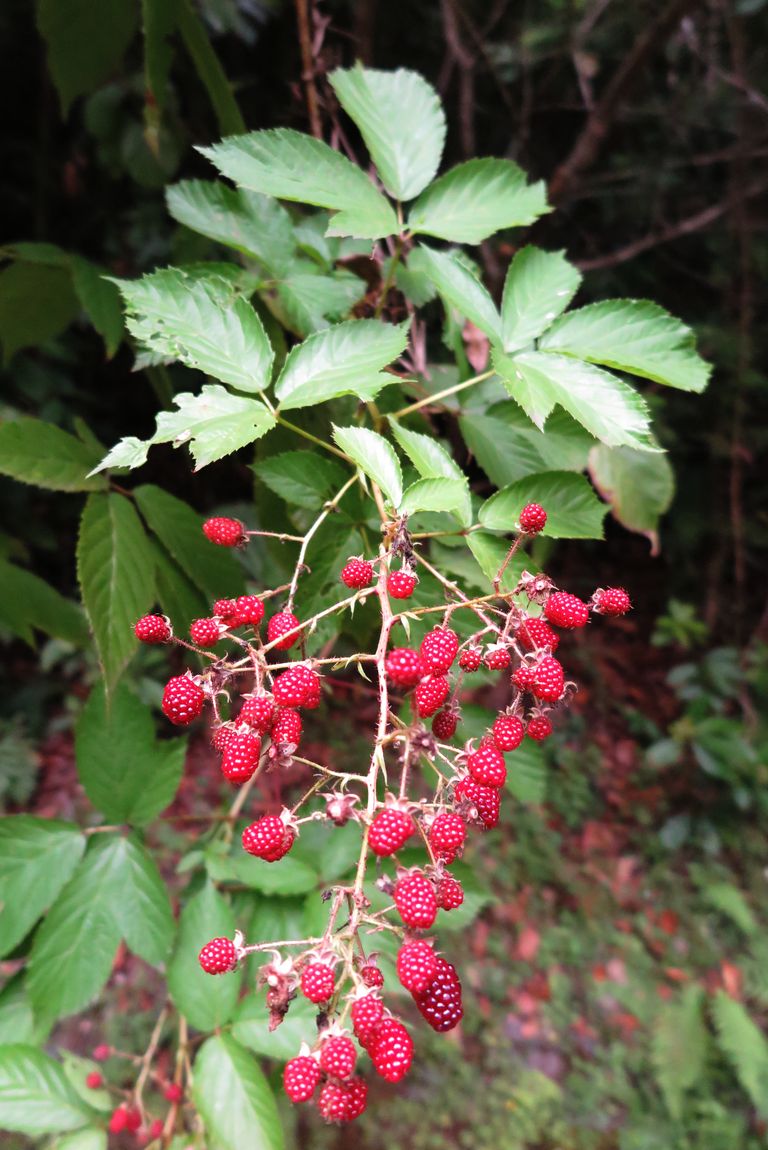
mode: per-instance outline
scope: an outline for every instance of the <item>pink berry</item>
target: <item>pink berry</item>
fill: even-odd
[[[393,598],[400,600],[410,598],[418,582],[417,576],[412,572],[405,569],[390,572],[387,579],[387,588],[389,595]]]
[[[205,972],[211,974],[217,974],[226,973],[234,970],[237,964],[237,955],[233,942],[226,938],[215,938],[205,945],[199,953],[199,964]]]
[[[269,620],[267,632],[268,643],[272,643],[278,640],[275,644],[277,650],[288,650],[300,639],[301,633],[293,629],[299,626],[299,620],[293,613],[285,611],[277,613]]]
[[[374,570],[371,563],[358,557],[353,557],[348,560],[340,575],[342,582],[350,589],[361,589],[369,586],[373,578]]]
[[[172,637],[172,631],[167,617],[155,615],[146,615],[139,619],[135,625],[134,630],[137,639],[146,644],[158,644],[166,642]]]
[[[85,1082],[86,1086],[90,1089],[98,1089],[102,1087],[104,1083],[104,1080],[101,1074],[97,1072],[91,1072],[86,1075]]]
[[[485,653],[484,661],[486,666],[492,670],[503,670],[509,666],[511,659],[509,649],[505,646],[498,644],[488,648]]]
[[[526,735],[536,741],[543,741],[551,735],[553,729],[550,720],[545,716],[534,716],[528,722],[526,730]]]
[[[178,1084],[174,1083],[170,1083],[163,1089],[163,1095],[166,1101],[172,1104],[178,1104],[183,1100],[184,1096],[183,1088]]]
[[[190,673],[171,678],[165,686],[162,701],[162,709],[167,718],[176,725],[185,726],[189,724],[201,714],[205,699],[205,694],[203,689]]]
[[[531,689],[533,685],[535,677],[535,672],[533,667],[528,664],[523,662],[516,668],[511,677],[511,683],[522,691]]]
[[[481,666],[483,655],[482,648],[477,645],[473,645],[464,649],[459,656],[459,666],[463,671],[471,673],[477,671]]]
[[[204,534],[211,542],[223,547],[233,547],[238,546],[245,542],[247,538],[242,523],[235,519],[220,517],[216,517],[207,520],[203,525]]]
[[[215,601],[213,605],[213,615],[227,622],[233,619],[237,613],[237,604],[235,600],[229,599],[221,599]]]
[[[521,531],[527,534],[534,535],[539,533],[545,527],[547,520],[547,515],[545,510],[539,505],[534,502],[525,506],[520,513],[519,522]]]
[[[589,621],[589,609],[586,603],[574,595],[564,592],[558,592],[551,594],[545,606],[545,614],[550,623],[564,629],[573,629],[582,627]]]

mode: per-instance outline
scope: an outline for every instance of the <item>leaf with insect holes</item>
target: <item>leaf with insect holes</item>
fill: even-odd
[[[402,498],[403,486],[401,466],[396,454],[390,443],[379,434],[366,428],[351,427],[343,428],[334,426],[333,437],[338,445],[358,466],[367,475],[379,486],[392,505],[397,509]]]
[[[329,80],[343,108],[358,127],[385,188],[395,198],[404,202],[418,195],[434,177],[440,164],[446,130],[445,117],[439,97],[433,88],[419,73],[406,69],[387,71],[358,67],[346,70],[338,69],[330,74]]]
[[[360,168],[323,142],[291,129],[258,130],[245,135],[228,137],[213,146],[199,149],[222,173],[239,185],[277,198],[325,207],[333,211],[327,234],[375,239],[396,233],[399,227],[393,208]]]

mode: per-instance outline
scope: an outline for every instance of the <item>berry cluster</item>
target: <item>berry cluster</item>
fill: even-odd
[[[192,622],[191,643],[209,663],[202,672],[185,671],[167,682],[161,707],[173,724],[187,726],[211,705],[213,742],[226,781],[249,788],[265,772],[279,772],[296,760],[316,771],[317,780],[302,801],[251,820],[240,833],[244,851],[265,864],[278,863],[292,848],[304,822],[320,819],[339,826],[354,820],[361,829],[361,848],[354,881],[325,892],[331,908],[322,938],[247,945],[242,935],[211,940],[199,953],[200,966],[211,975],[228,975],[249,954],[267,952],[258,982],[265,988],[271,1028],[279,1024],[299,994],[318,1007],[318,1040],[302,1047],[284,1069],[284,1089],[293,1103],[313,1101],[327,1122],[348,1123],[366,1110],[367,1084],[357,1067],[362,1052],[380,1077],[395,1084],[411,1069],[414,1045],[409,1029],[382,998],[383,976],[367,946],[386,932],[397,941],[396,975],[426,1023],[440,1033],[459,1025],[463,1012],[460,976],[427,936],[440,916],[461,906],[465,893],[451,866],[463,852],[470,832],[490,830],[499,822],[502,790],[523,739],[545,740],[552,732],[552,717],[575,690],[556,654],[562,639],[588,623],[591,615],[619,616],[631,608],[625,590],[598,588],[587,602],[555,587],[547,575],[524,572],[511,592],[499,588],[513,551],[547,525],[545,509],[531,503],[520,512],[517,536],[488,594],[471,599],[420,557],[404,518],[386,525],[384,543],[377,559],[349,558],[339,577],[351,594],[315,617],[303,620],[293,612],[301,564],[288,587],[216,602],[210,617]],[[379,602],[380,628],[377,650],[345,658],[378,679],[378,718],[371,759],[365,773],[346,774],[298,756],[305,714],[321,705],[324,664],[338,659],[311,657],[306,648],[320,616],[348,609],[370,595]],[[461,724],[460,696],[467,677],[483,669],[503,674],[508,698],[480,738],[453,743]],[[443,603],[397,609],[416,590],[418,564],[423,562],[444,590]],[[238,520],[208,519],[204,532],[215,545],[241,548],[249,534]],[[136,636],[145,643],[176,642],[166,617],[152,614],[136,623]],[[396,633],[436,611],[442,615],[414,647],[400,645]],[[391,905],[375,910],[365,884],[371,859],[376,860],[376,886]],[[269,600],[287,591],[286,600],[259,633]],[[324,807],[301,813],[306,800],[325,783]],[[432,765],[438,784],[429,788],[419,768],[424,758]],[[403,849],[421,845],[423,862],[400,858]]]
[[[175,1111],[184,1101],[184,1090],[180,1082],[170,1081],[157,1069],[151,1066],[151,1057],[155,1049],[152,1044],[148,1053],[146,1072],[138,1078],[134,1088],[128,1091],[112,1084],[99,1071],[91,1071],[85,1075],[85,1087],[90,1090],[105,1090],[114,1095],[123,1096],[111,1112],[107,1126],[108,1132],[113,1135],[132,1135],[138,1147],[147,1147],[151,1144],[158,1144],[166,1129],[166,1121],[158,1117],[152,1118],[144,1099],[144,1086],[151,1082],[154,1093],[170,1104],[171,1112],[168,1117],[172,1122]],[[106,1044],[99,1044],[92,1050],[91,1055],[95,1062],[102,1063],[117,1057],[127,1058],[132,1056],[121,1054]]]

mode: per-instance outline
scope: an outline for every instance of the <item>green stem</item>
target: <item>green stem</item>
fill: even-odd
[[[220,131],[224,135],[245,133],[247,128],[221,63],[211,44],[210,38],[199,16],[192,5],[191,0],[176,0],[176,10],[178,27],[187,50],[192,59],[198,74],[207,91],[216,115]]]
[[[276,420],[278,424],[293,432],[342,459],[348,463],[353,463],[346,454],[332,445],[324,441],[287,420],[282,416],[276,413]]]
[[[495,374],[495,370],[489,370],[460,383],[428,396],[390,415],[389,418],[401,418],[425,406],[434,404],[445,398],[490,378]]]

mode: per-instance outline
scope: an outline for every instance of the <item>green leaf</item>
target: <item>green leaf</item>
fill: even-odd
[[[317,205],[334,211],[327,232],[332,235],[349,235],[374,239],[393,234],[398,230],[397,219],[391,206],[377,190],[362,170],[321,141],[291,129],[276,129],[229,137],[212,147],[199,149],[223,174],[241,186],[281,199]]]
[[[210,1031],[226,1023],[232,1018],[237,1002],[241,978],[239,971],[213,978],[201,970],[198,960],[198,955],[203,946],[214,937],[234,937],[235,921],[231,908],[209,881],[185,906],[180,917],[176,947],[168,969],[168,989],[179,1011],[186,1016],[192,1026],[202,1031]]]
[[[274,276],[281,276],[286,272],[293,258],[295,246],[291,216],[275,199],[241,188],[231,188],[219,181],[185,180],[166,189],[166,203],[171,217],[194,231],[255,258]]]
[[[115,873],[115,885],[113,903],[113,915],[123,937],[131,950],[150,964],[157,966],[163,963],[169,955],[174,935],[174,922],[167,890],[155,863],[144,847],[133,837],[115,837],[110,839],[105,849]]]
[[[70,1084],[81,1099],[88,1106],[96,1110],[109,1113],[114,1109],[114,1103],[108,1090],[104,1087],[89,1087],[86,1080],[89,1074],[99,1071],[99,1065],[94,1060],[78,1056],[70,1051],[62,1051],[61,1056],[62,1068]]]
[[[88,473],[98,460],[98,453],[79,439],[56,426],[33,418],[23,417],[16,420],[9,420],[0,424],[0,473],[24,483],[57,491],[92,491],[106,488],[106,481],[102,478],[89,478]]]
[[[501,229],[531,224],[548,210],[545,185],[540,181],[530,185],[526,184],[526,175],[519,166],[510,160],[495,158],[471,159],[455,167],[434,182],[421,194],[409,213],[408,226],[413,232],[428,235],[455,242],[477,244]]]
[[[275,386],[275,394],[281,409],[286,410],[313,405],[351,393],[365,400],[373,398],[384,384],[396,382],[395,377],[383,373],[382,369],[400,356],[407,345],[408,323],[396,326],[373,320],[356,320],[343,323],[311,335],[289,353]]]
[[[740,1084],[749,1096],[758,1113],[764,1117],[768,1114],[768,1042],[762,1032],[751,1018],[742,1004],[732,999],[723,990],[717,990],[711,1004],[711,1009],[719,1046],[732,1065]]]
[[[509,267],[505,282],[501,308],[503,348],[507,351],[514,351],[529,344],[550,326],[551,322],[567,308],[579,287],[582,278],[578,270],[566,260],[562,252],[546,252],[531,245],[517,252]]]
[[[759,930],[755,917],[744,896],[738,888],[728,883],[713,883],[702,888],[702,895],[709,904],[732,921],[748,936],[754,935]]]
[[[140,520],[130,501],[123,495],[90,495],[83,512],[78,542],[78,575],[84,604],[94,635],[108,691],[112,689],[138,646],[132,628],[137,619],[151,607],[154,597],[154,572],[152,552]]]
[[[171,557],[159,541],[153,538],[152,541],[156,567],[157,599],[162,606],[162,610],[170,619],[177,634],[185,634],[191,620],[207,616],[211,608],[208,598],[192,583],[186,574]]]
[[[69,269],[30,263],[17,262],[0,270],[0,343],[3,353],[3,361],[7,365],[18,350],[43,344],[62,333],[77,316],[79,309],[77,298],[74,293]]]
[[[492,339],[501,340],[501,319],[488,291],[477,278],[456,255],[421,247],[417,249],[420,254],[420,263],[426,275],[431,279],[442,298]]]
[[[172,358],[247,392],[263,390],[269,382],[274,354],[261,321],[250,303],[221,276],[197,277],[178,269],[166,268],[133,281],[116,281],[126,303],[128,329],[144,346],[153,351]]]
[[[336,270],[333,275],[325,276],[314,273],[293,272],[261,295],[265,304],[282,324],[297,335],[304,337],[329,326],[329,322],[345,319],[353,307],[365,294],[366,286],[364,281],[354,274]]]
[[[494,580],[505,558],[509,548],[506,542],[487,532],[473,532],[466,537],[466,542],[482,573],[489,583]],[[500,585],[502,591],[510,591],[515,587],[525,566],[530,567],[530,561],[523,555],[517,555],[506,569]]]
[[[465,479],[463,472],[444,447],[433,437],[407,429],[390,416],[389,423],[395,439],[423,478],[432,478]]]
[[[62,1135],[55,1140],[52,1150],[107,1150],[107,1132],[103,1128],[91,1127],[84,1127],[71,1133]]]
[[[132,0],[112,0],[107,4],[92,5],[88,0],[37,0],[37,24],[47,46],[48,67],[57,90],[65,116],[77,97],[91,92],[114,74],[137,29],[138,7]]]
[[[91,839],[85,856],[35,934],[28,967],[28,990],[35,1009],[44,1018],[56,1019],[79,1011],[98,995],[108,978],[121,936],[121,931],[115,920],[113,903],[122,897],[120,877],[115,870],[111,844],[106,835],[96,835]]]
[[[78,255],[73,255],[70,259],[74,287],[81,304],[99,335],[104,341],[108,357],[112,357],[121,343],[124,332],[123,315],[119,292],[115,284],[107,278],[107,271]]]
[[[24,569],[0,560],[0,619],[12,632],[31,642],[29,628],[38,629],[51,636],[82,647],[90,643],[88,627],[83,613],[78,605],[67,599],[38,576]]]
[[[609,503],[614,517],[629,530],[647,535],[651,541],[653,554],[658,552],[658,526],[660,517],[669,509],[674,495],[675,485],[674,472],[666,455],[634,450],[628,447],[610,448],[599,444],[589,454],[589,471],[592,481],[602,497]]]
[[[393,506],[397,509],[402,498],[402,473],[400,463],[391,444],[380,435],[368,429],[355,427],[340,428],[334,425],[333,436],[338,445],[358,466],[367,475],[378,485]]]
[[[241,850],[232,855],[223,855],[209,849],[206,853],[206,866],[211,877],[220,882],[235,881],[267,895],[288,896],[303,894],[317,887],[318,875],[316,869],[292,855],[280,861],[284,864],[278,867],[247,855]]]
[[[708,1038],[702,1015],[703,991],[699,985],[688,985],[683,991],[679,1001],[666,1004],[656,1017],[653,1034],[652,1055],[656,1078],[671,1116],[678,1121],[682,1118],[685,1093],[696,1085],[704,1072]]]
[[[646,404],[642,397],[623,381],[598,367],[563,356],[539,352],[528,352],[512,358],[496,351],[492,361],[508,392],[520,405],[532,421],[541,429],[555,405],[559,404],[596,438],[609,446],[627,446],[649,450],[657,450],[650,433],[650,419]]]
[[[541,533],[544,537],[599,539],[603,537],[603,520],[608,508],[598,500],[586,477],[570,472],[553,471],[527,477],[499,491],[483,504],[479,512],[479,521],[486,529],[507,532],[513,531],[521,510],[527,504],[533,502],[539,503],[547,510],[547,524]]]
[[[7,980],[0,993],[0,1046],[13,1042],[39,1046],[47,1037],[46,1031],[37,1024],[26,990],[26,980],[22,971]]]
[[[79,1097],[68,1081],[60,1064],[36,1047],[17,1044],[0,1046],[0,1128],[25,1134],[31,1137],[77,1129],[93,1119],[95,1114]]]
[[[176,447],[188,442],[195,461],[197,470],[259,439],[276,426],[276,419],[261,401],[233,395],[218,385],[204,385],[200,395],[185,392],[176,394],[173,401],[178,408],[177,412],[159,412],[157,418],[157,428],[151,443],[172,442]]]
[[[507,760],[508,770],[506,787],[518,801],[525,804],[540,805],[546,801],[548,774],[546,758],[543,747],[529,739],[525,739],[522,743]]]
[[[295,1056],[304,1041],[311,1046],[316,1040],[318,1031],[317,1024],[318,1008],[307,1000],[300,997],[293,1001],[284,1020],[275,1031],[269,1031],[269,1014],[261,996],[251,995],[240,1004],[231,1030],[235,1039],[255,1053],[275,1061],[286,1062]]]
[[[116,444],[89,474],[89,477],[103,471],[122,468],[133,469],[140,467],[146,462],[152,440],[142,441],[134,437],[125,437]]]
[[[281,1123],[275,1100],[267,1081],[254,1058],[233,1039],[224,1034],[207,1039],[195,1059],[192,1095],[206,1128],[211,1143],[222,1150],[242,1150],[243,1145],[255,1150],[284,1150],[284,1141]]]
[[[269,457],[254,464],[253,469],[261,481],[272,491],[291,505],[312,510],[318,509],[342,487],[347,477],[342,467],[332,460],[308,451],[294,451]]]
[[[459,424],[465,443],[487,475],[497,487],[503,487],[527,475],[553,469],[580,471],[585,468],[594,440],[563,409],[557,408],[548,419],[545,432],[540,431],[514,402],[508,401],[491,407],[487,414],[471,411],[460,417]],[[643,457],[657,458],[643,452]]]
[[[201,527],[201,517],[187,504],[155,485],[143,485],[135,489],[134,494],[139,510],[150,528],[193,582],[211,599],[241,595],[245,589],[245,581],[242,569],[231,553],[210,543],[203,534]]]
[[[26,815],[17,815],[0,819],[0,956],[9,953],[24,938],[40,916],[51,906],[77,867],[85,848],[85,836],[73,825],[49,819],[39,819]]]
[[[625,371],[686,391],[701,392],[705,389],[712,369],[695,351],[695,333],[657,304],[643,300],[609,300],[592,304],[568,314],[555,321],[540,342],[540,348]]]
[[[471,525],[472,519],[471,499],[467,481],[462,479],[433,478],[435,479],[420,479],[405,490],[399,509],[401,513],[412,515],[421,511],[440,512],[451,512],[464,527]]]
[[[186,748],[186,739],[156,740],[151,710],[137,698],[127,686],[120,685],[108,704],[104,690],[99,686],[94,687],[77,723],[76,734],[76,751],[78,775],[90,800],[108,821],[144,826],[168,806],[175,796],[182,775]]]
[[[411,70],[382,71],[358,67],[347,70],[338,69],[329,75],[329,80],[343,108],[358,127],[385,189],[398,200],[406,201],[418,195],[434,177],[440,164],[446,132],[445,117],[438,94],[422,76]]]

